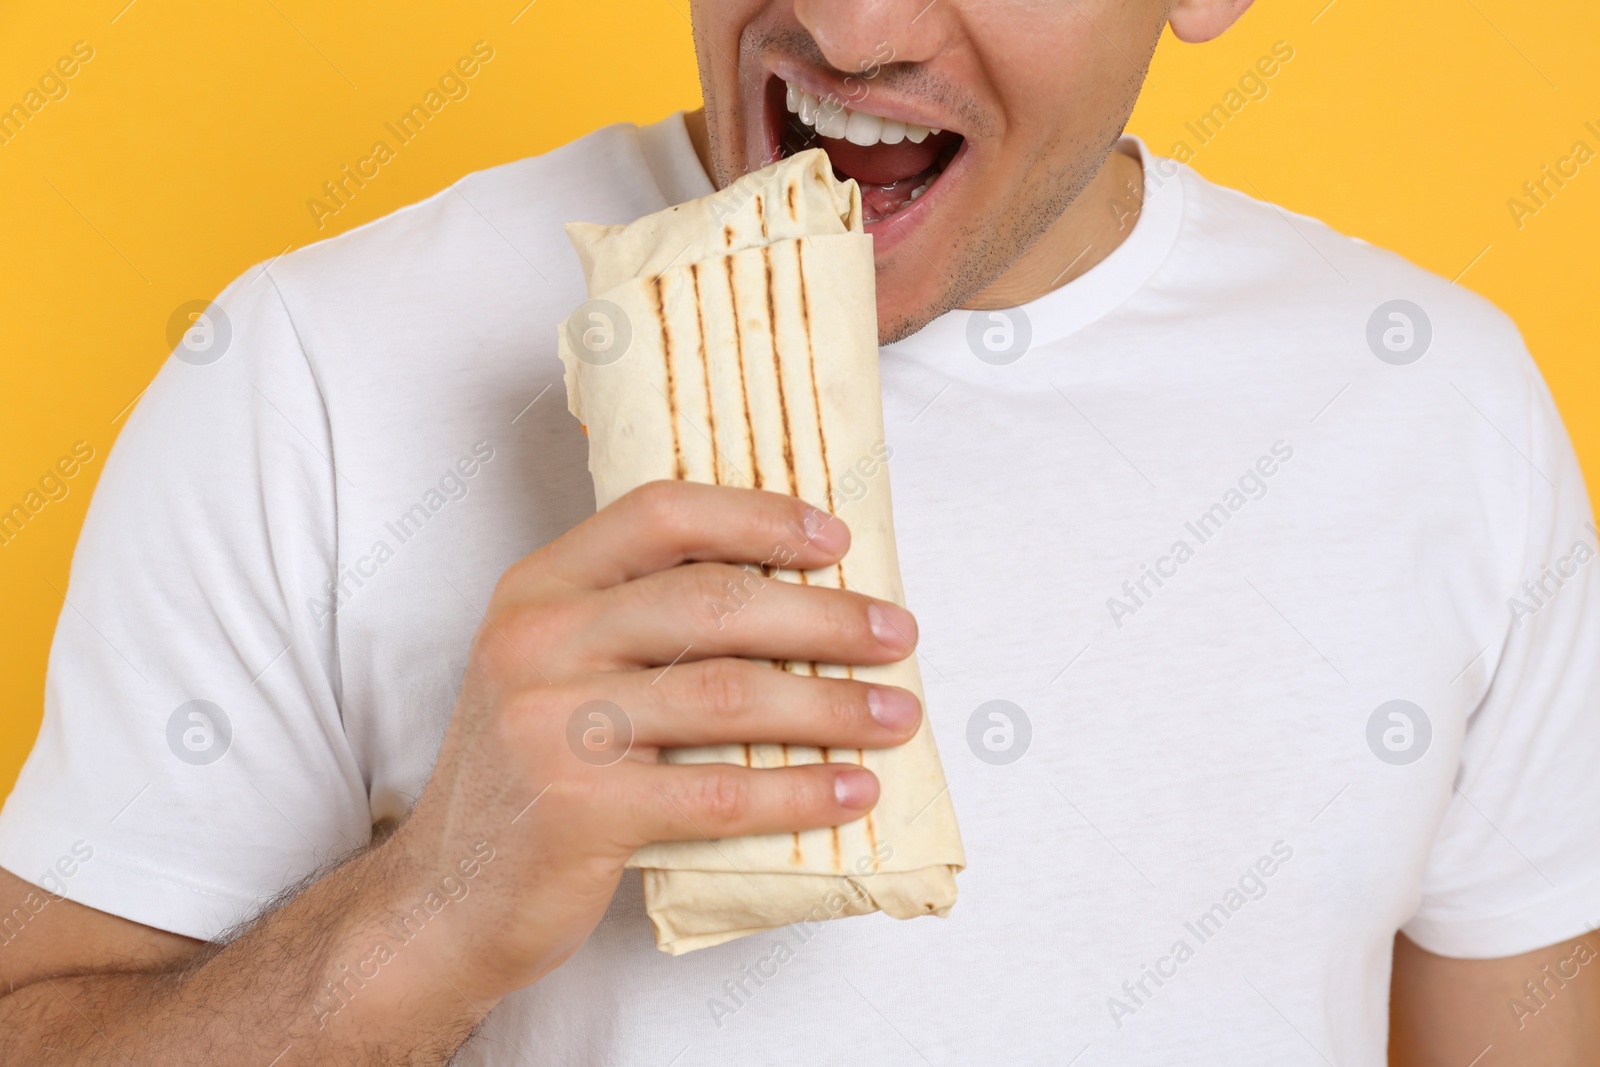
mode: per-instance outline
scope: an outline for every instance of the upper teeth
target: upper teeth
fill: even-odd
[[[836,99],[822,100],[791,82],[786,82],[786,108],[803,123],[814,128],[820,136],[836,139],[842,138],[860,146],[871,146],[879,143],[896,144],[908,139],[914,143],[921,143],[930,134],[940,134],[942,130],[886,118],[847,108]]]

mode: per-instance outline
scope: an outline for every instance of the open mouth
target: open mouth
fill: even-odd
[[[867,107],[870,91],[855,109],[834,96],[820,98],[798,84],[773,75],[767,85],[768,128],[775,133],[770,146],[773,160],[815,147],[825,148],[838,179],[855,179],[861,191],[864,221],[870,227],[908,215],[915,203],[935,189],[965,144],[964,138],[954,131],[932,128],[872,113]]]

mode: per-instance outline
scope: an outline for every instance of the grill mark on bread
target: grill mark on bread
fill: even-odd
[[[795,241],[797,275],[799,280],[799,299],[807,346],[807,361],[814,407],[827,498],[826,505],[830,515],[835,515],[831,471],[827,456],[827,447],[820,403],[820,396],[816,380],[813,337],[808,295],[804,276],[803,241]],[[840,590],[849,588],[843,572],[841,559],[835,566]],[[853,668],[849,665],[845,665],[847,677],[853,678]],[[818,674],[817,664],[812,662],[812,675]],[[794,187],[790,186],[791,210]]]
[[[814,341],[807,289],[804,274],[803,250],[804,240],[797,240],[794,244],[799,285],[799,299],[807,346],[807,361],[827,497],[826,504],[830,515],[835,515],[832,480],[815,367]],[[840,589],[849,588],[843,572],[842,559],[835,565]]]
[[[761,194],[756,194],[754,198],[755,208],[760,225],[761,233],[763,241],[769,240],[767,223],[765,215],[764,202]]]
[[[775,295],[770,253],[770,246],[762,246],[761,251],[764,273],[769,327],[771,333],[776,385],[782,425],[783,453],[790,496],[799,496],[796,478],[790,422],[783,379],[783,361],[778,338],[775,309]]]
[[[694,294],[699,344],[699,354],[702,365],[710,446],[712,454],[712,472],[713,484],[721,485],[719,453],[717,443],[710,361],[706,341],[703,306],[699,279],[700,263],[689,266]]]
[[[735,281],[735,275],[732,256],[725,256],[723,260],[729,289],[739,382],[742,401],[753,487],[759,490],[764,486],[756,451],[755,438],[746,377],[739,306]]]
[[[699,277],[701,264],[697,263],[690,266],[693,285],[700,342],[699,349],[704,375],[707,417],[712,454],[712,475],[714,484],[721,485],[719,454],[716,439],[716,428],[710,363],[704,321],[703,303]],[[743,764],[747,767],[753,767],[753,754],[751,743],[742,743]],[[737,309],[735,305],[735,329],[737,334]],[[741,389],[742,385],[742,363],[741,359]]]
[[[797,191],[797,183],[791,182],[787,188],[786,193],[786,199],[789,217],[792,221],[797,222],[797,212],[795,200],[795,196]]]
[[[770,246],[763,246],[761,250],[765,280],[769,328],[771,336],[775,376],[782,426],[783,453],[790,496],[799,497],[790,417],[783,377],[783,359],[778,339],[774,278],[771,265]],[[806,586],[810,584],[804,570],[795,570],[799,585]],[[816,662],[810,662],[810,674],[815,677],[818,673]],[[785,669],[792,671],[792,665],[786,662]]]
[[[865,816],[864,827],[867,838],[874,871],[881,869],[877,846],[877,840],[872,813],[868,811]],[[864,768],[864,750],[857,748],[857,763]]]
[[[672,344],[665,311],[663,291],[664,284],[662,275],[656,275],[651,282],[663,349],[663,360],[666,378],[669,419],[673,442],[675,479],[684,480],[686,475],[677,423],[677,406],[675,381],[672,366]]]

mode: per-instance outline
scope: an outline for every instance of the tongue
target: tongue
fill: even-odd
[[[864,222],[870,224],[883,220],[897,213],[909,203],[913,191],[922,179],[913,177],[891,185],[880,185],[864,184],[860,185]]]
[[[843,178],[854,178],[859,184],[866,222],[874,222],[889,217],[903,208],[927,171],[934,166],[950,135],[930,136],[919,144],[907,140],[894,145],[882,144],[862,147],[843,139],[819,138],[838,174]]]

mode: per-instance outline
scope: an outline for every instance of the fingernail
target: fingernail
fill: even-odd
[[[834,516],[809,505],[804,511],[802,517],[803,529],[807,540],[817,548],[831,555],[841,555],[849,545],[849,533],[843,521]]]
[[[885,646],[897,651],[908,651],[915,644],[916,626],[912,614],[896,605],[885,602],[873,602],[868,605],[869,625],[875,637]]]
[[[897,732],[903,732],[916,723],[920,716],[919,703],[914,695],[903,689],[873,687],[868,692],[867,703],[870,714],[879,724]]]
[[[837,802],[844,807],[854,809],[863,809],[872,805],[878,797],[879,789],[876,777],[869,772],[862,770],[843,771],[836,776],[834,786]]]

